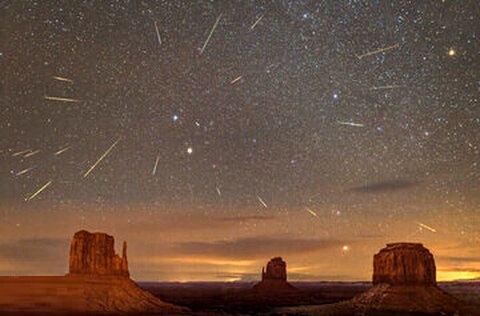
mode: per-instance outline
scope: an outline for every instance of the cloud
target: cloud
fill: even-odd
[[[268,258],[272,256],[289,256],[301,253],[312,252],[328,248],[339,247],[345,243],[345,241],[331,240],[299,239],[274,238],[262,237],[256,237],[254,238],[247,238],[230,241],[202,242],[188,242],[176,244],[172,249],[173,253],[193,256],[206,257],[243,259],[250,258],[248,259],[263,257]]]
[[[290,273],[287,268],[287,278],[289,282],[310,282],[319,280],[326,281],[342,281],[347,280],[349,281],[356,280],[355,276],[349,275],[320,275],[301,273]],[[230,273],[220,274],[216,275],[217,278],[223,280],[227,279],[245,282],[257,282],[261,280],[261,269],[258,269],[258,273]]]
[[[7,262],[0,269],[0,273],[4,274],[39,275],[57,275],[63,273],[68,267],[69,239],[43,238],[30,238],[28,239],[22,239],[6,243],[0,243],[0,261]]]
[[[455,262],[480,262],[480,257],[467,257],[449,256],[438,256],[437,259],[438,261]]]
[[[360,186],[352,188],[351,191],[358,193],[383,193],[396,191],[410,188],[418,184],[414,182],[406,180],[387,180],[389,181],[384,181],[372,183],[368,184],[364,186]]]
[[[9,243],[4,243],[0,244],[0,257],[12,260],[34,261],[45,260],[56,258],[63,252],[64,256],[68,256],[69,250],[69,243],[68,239],[44,238],[30,238],[28,239],[22,239]]]
[[[229,222],[237,222],[256,221],[265,221],[272,220],[276,217],[272,216],[237,216],[235,217],[222,217],[217,219],[218,221]]]

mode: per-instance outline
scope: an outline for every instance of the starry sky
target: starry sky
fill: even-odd
[[[480,277],[480,84],[479,9],[478,1],[144,1],[2,1],[0,28],[1,101],[0,114],[0,275],[62,275],[68,271],[69,242],[76,230],[103,231],[115,236],[118,245],[127,240],[131,277],[147,281],[226,281],[259,279],[261,268],[274,255],[286,259],[289,280],[371,280],[372,256],[388,242],[405,241],[422,242],[435,256],[439,280]]]

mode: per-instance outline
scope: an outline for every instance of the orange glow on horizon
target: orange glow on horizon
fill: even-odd
[[[437,273],[437,281],[446,281],[465,280],[469,280],[473,279],[480,278],[480,271],[465,271],[445,270],[438,270]]]
[[[219,258],[220,259],[213,258],[209,258],[187,257],[173,257],[171,258],[147,258],[146,260],[150,262],[175,262],[180,263],[201,264],[227,266],[239,266],[243,267],[248,266],[254,266],[258,262],[254,260],[231,260]]]

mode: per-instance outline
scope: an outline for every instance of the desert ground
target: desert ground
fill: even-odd
[[[330,312],[326,313],[336,315],[332,310],[336,310],[339,315],[348,315],[348,311],[342,314],[342,305],[335,304],[350,299],[372,287],[371,282],[290,282],[299,290],[294,292],[280,294],[271,296],[265,293],[260,294],[251,291],[255,282],[233,282],[229,283],[215,282],[173,283],[155,283],[143,282],[138,285],[162,300],[173,304],[188,307],[195,313],[212,315],[217,314],[225,315],[230,314],[247,314],[278,315],[284,314],[293,315],[300,315],[321,314],[319,306],[326,307],[331,306]],[[480,281],[458,281],[456,282],[439,282],[439,287],[459,299],[474,312],[480,311]]]

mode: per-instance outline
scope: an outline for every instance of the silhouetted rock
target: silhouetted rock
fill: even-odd
[[[267,264],[266,271],[266,273],[264,268],[262,268],[262,280],[281,280],[286,281],[286,265],[285,261],[283,261],[281,257],[274,257],[276,258],[272,258]]]
[[[268,262],[266,268],[266,272],[264,266],[262,269],[262,281],[254,285],[254,289],[263,291],[274,292],[294,290],[295,288],[287,282],[286,264],[281,257],[275,257]]]
[[[126,253],[126,242],[123,243],[123,250],[121,259],[115,252],[114,247],[114,238],[104,233],[91,233],[84,230],[76,232],[73,238],[70,251],[69,270],[70,274],[107,275],[129,276],[127,256]]]
[[[421,243],[391,243],[374,256],[374,264],[373,285],[384,283],[392,285],[436,285],[436,270],[433,256]]]

